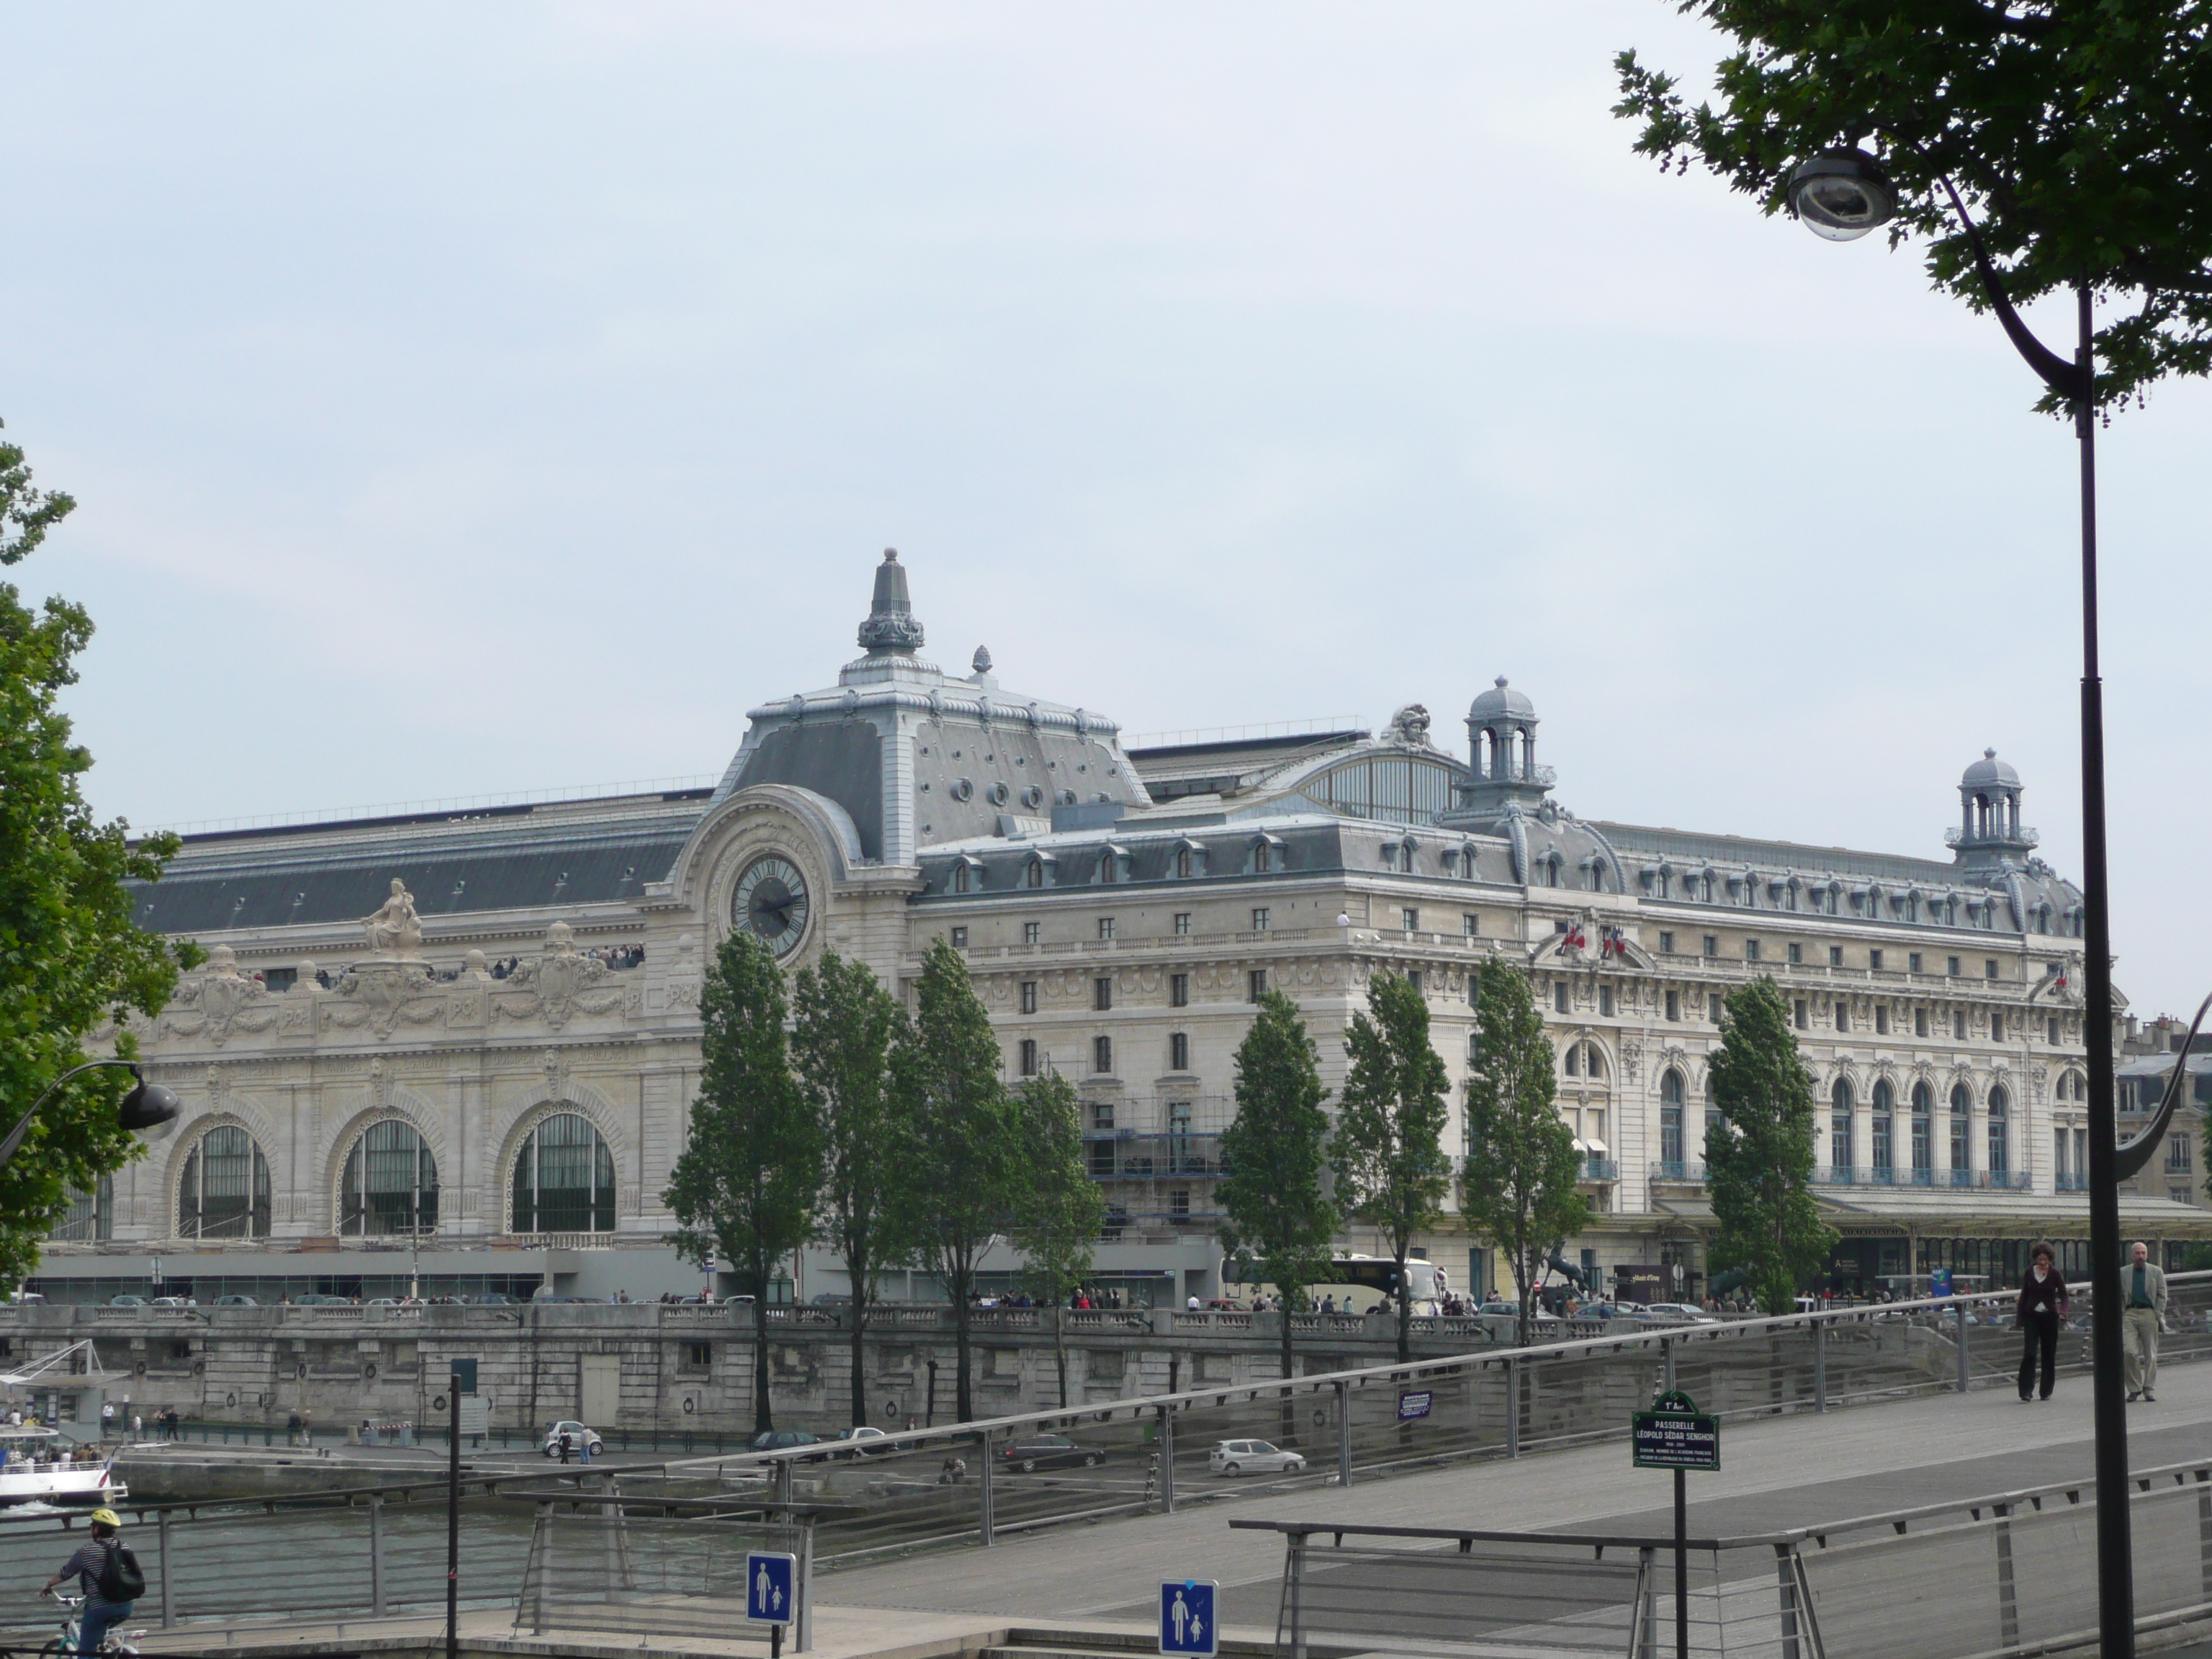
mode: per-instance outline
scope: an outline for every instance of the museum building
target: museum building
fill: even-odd
[[[1295,998],[1318,1042],[1326,1082],[1341,1083],[1344,1030],[1376,973],[1408,976],[1425,993],[1455,1099],[1447,1150],[1459,1150],[1474,964],[1503,956],[1531,973],[1559,1048],[1559,1109],[1575,1132],[1596,1218],[1562,1259],[1587,1281],[1700,1289],[1713,1223],[1701,1165],[1707,1066],[1729,990],[1770,975],[1789,1000],[1823,1116],[1818,1198],[1840,1234],[1839,1285],[1929,1272],[2012,1274],[2029,1238],[2087,1239],[2081,893],[2036,855],[2015,771],[1989,751],[1966,769],[1946,860],[1863,852],[1581,818],[1559,801],[1530,698],[1502,678],[1471,701],[1464,756],[1438,745],[1418,703],[1376,732],[1351,729],[1128,750],[1109,718],[1002,688],[980,648],[966,677],[928,664],[903,565],[884,555],[855,659],[830,688],[761,705],[716,787],[189,836],[165,878],[139,892],[140,925],[205,945],[209,958],[137,1033],[151,1071],[186,1103],[180,1132],[64,1217],[35,1284],[57,1300],[118,1293],[653,1295],[702,1286],[669,1246],[664,1188],[699,1080],[701,975],[729,928],[750,927],[791,968],[835,949],[906,991],[932,939],[961,949],[1001,1038],[1009,1080],[1054,1068],[1078,1085],[1089,1164],[1109,1202],[1097,1278],[1145,1303],[1219,1291],[1219,1138],[1233,1111],[1232,1057],[1266,989]],[[2188,1174],[2123,1196],[2124,1225],[2169,1249],[2212,1231]],[[1449,1217],[1423,1248],[1461,1289],[1495,1285],[1493,1255]],[[848,1290],[833,1260],[809,1250],[771,1294],[807,1299]],[[892,1297],[930,1295],[920,1276],[893,1275]],[[984,1262],[987,1279],[1019,1267],[1004,1245]]]

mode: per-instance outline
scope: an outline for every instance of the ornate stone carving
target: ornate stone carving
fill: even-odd
[[[411,896],[401,879],[394,878],[390,883],[390,896],[381,908],[361,923],[371,949],[380,959],[411,961],[420,959],[422,934],[422,926]]]
[[[199,1012],[181,1015],[166,1012],[157,1026],[160,1036],[203,1036],[220,1048],[235,1033],[262,1033],[274,1028],[277,1018],[264,985],[240,973],[233,947],[219,944],[210,951],[207,971],[194,982],[189,996],[179,994],[177,1004]]]
[[[626,994],[621,990],[598,990],[608,972],[604,962],[583,956],[575,946],[571,927],[557,920],[547,927],[540,957],[520,966],[506,983],[519,988],[522,994],[498,997],[492,1005],[499,1016],[519,1022],[536,1018],[558,1030],[579,1012],[596,1016],[612,1012],[623,1006]]]
[[[354,1030],[367,1024],[379,1038],[388,1038],[399,1022],[419,1025],[438,1021],[443,1012],[442,1001],[436,999],[428,970],[422,963],[393,961],[358,964],[340,978],[336,988],[340,1003],[325,1005],[325,1026]]]
[[[1424,705],[1415,703],[1401,707],[1393,716],[1385,734],[1391,739],[1412,746],[1430,747],[1431,715]]]

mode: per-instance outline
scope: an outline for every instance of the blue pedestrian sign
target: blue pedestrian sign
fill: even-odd
[[[1218,1581],[1167,1581],[1161,1584],[1158,1649],[1163,1655],[1198,1656],[1202,1659],[1212,1659],[1218,1652],[1218,1634],[1217,1627]]]
[[[791,1553],[750,1553],[746,1558],[747,1616],[748,1621],[787,1626],[795,1621],[796,1557]]]

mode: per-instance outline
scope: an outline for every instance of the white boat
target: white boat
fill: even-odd
[[[112,1479],[111,1453],[94,1461],[63,1461],[76,1443],[43,1425],[0,1425],[0,1451],[5,1452],[5,1462],[0,1464],[0,1507],[38,1502],[57,1507],[96,1507],[127,1498],[128,1487]]]

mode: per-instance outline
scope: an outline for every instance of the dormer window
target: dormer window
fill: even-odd
[[[955,866],[952,875],[952,891],[957,894],[967,894],[970,890],[970,872],[968,866],[964,863]]]
[[[1188,879],[1193,872],[1192,854],[1187,848],[1178,848],[1175,854],[1175,874],[1178,879]]]
[[[1271,866],[1271,848],[1264,841],[1255,845],[1253,855],[1253,867],[1255,873],[1267,873]]]

